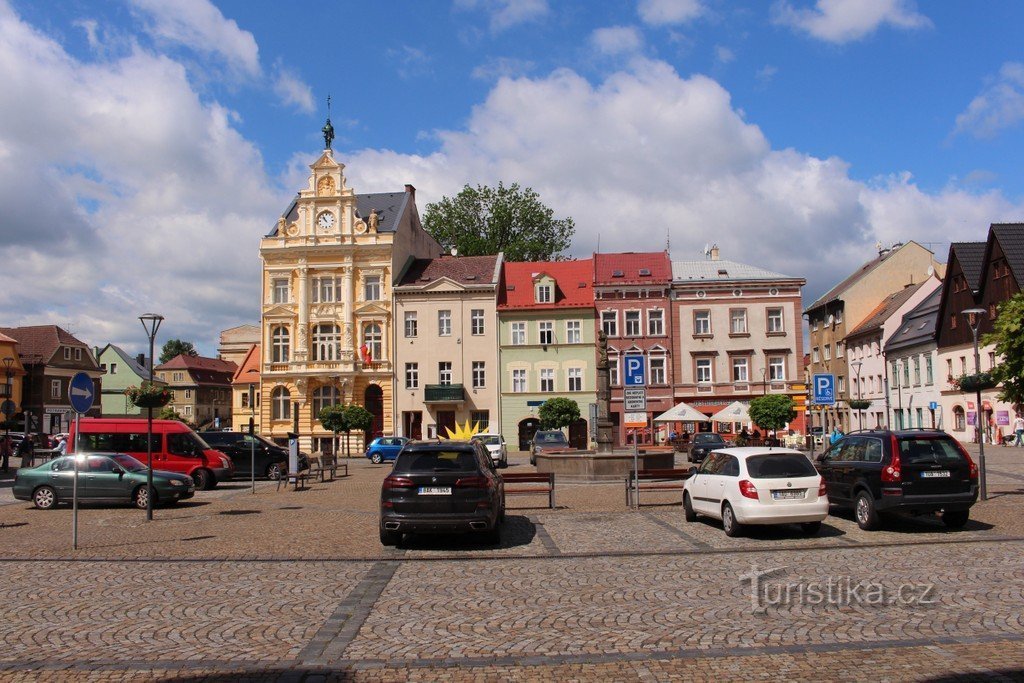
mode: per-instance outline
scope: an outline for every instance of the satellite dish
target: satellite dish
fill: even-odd
[[[458,249],[456,247],[452,247],[450,251],[451,255],[451,256],[455,257],[458,253]]]
[[[834,315],[829,315],[828,318],[827,324],[830,325],[834,324],[835,319]]]
[[[935,271],[934,267],[930,265],[928,266],[926,273],[927,271],[927,276],[930,277],[934,275]]]

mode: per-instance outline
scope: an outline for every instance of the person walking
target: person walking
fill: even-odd
[[[19,445],[17,453],[21,458],[20,468],[28,468],[34,466],[34,436],[30,433],[26,433],[25,437]]]
[[[1019,447],[1024,445],[1024,417],[1021,413],[1017,413],[1014,423],[1014,429],[1016,437],[1014,445]]]
[[[65,437],[61,436],[56,436],[57,442],[54,448],[54,457],[66,455],[67,449],[67,441]]]
[[[0,465],[0,469],[4,473],[9,473],[9,460],[12,454],[12,442],[9,435],[4,435],[0,440],[0,460],[2,460],[2,465]]]

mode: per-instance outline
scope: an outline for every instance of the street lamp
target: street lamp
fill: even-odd
[[[977,435],[979,446],[979,484],[980,496],[982,500],[987,500],[987,493],[985,469],[984,438],[982,423],[982,409],[981,386],[979,381],[976,391],[976,408],[975,415]],[[972,332],[974,349],[975,371],[976,376],[980,374],[980,357],[978,343],[978,330],[982,315],[987,315],[987,311],[983,308],[972,308],[961,312],[966,316]]]
[[[850,363],[850,365],[854,370],[856,376],[857,390],[857,398],[859,406],[862,398],[861,393],[860,373],[862,365],[862,361],[855,361]],[[863,420],[862,409],[859,407],[857,411],[858,415],[858,429],[863,430]]]
[[[762,379],[763,395],[766,395],[767,391],[767,381],[766,376],[767,372],[767,368],[761,368]]]
[[[153,520],[153,474],[152,451],[152,431],[153,409],[151,405],[147,407],[148,424],[147,445],[147,497],[146,516],[148,521]],[[138,317],[143,326],[149,339],[149,382],[151,387],[154,379],[153,363],[154,359],[154,340],[160,325],[164,318],[160,314],[147,313]]]
[[[5,454],[10,442],[9,433],[9,423],[10,417],[13,411],[9,412],[13,406],[12,399],[12,385],[11,381],[13,374],[12,367],[15,361],[13,357],[8,356],[2,359],[5,368],[6,384],[6,395],[3,406],[3,411],[5,426]],[[3,471],[7,473],[9,466],[8,456],[5,455],[3,461]]]

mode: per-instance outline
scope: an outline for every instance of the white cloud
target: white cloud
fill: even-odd
[[[550,10],[547,0],[455,0],[456,9],[470,10],[481,9],[490,15],[490,30],[495,34],[522,24],[541,20],[548,16]]]
[[[773,21],[777,24],[789,26],[800,30],[819,40],[840,44],[861,39],[872,33],[884,24],[901,29],[913,29],[930,28],[933,24],[927,17],[917,12],[913,0],[817,0],[814,8],[796,8],[787,0],[779,0],[772,7]]]
[[[256,40],[250,32],[241,29],[235,21],[228,19],[208,0],[177,0],[170,2],[163,0],[129,0],[133,5],[152,19],[147,29],[155,38],[185,46],[201,54],[217,54],[233,69],[255,77],[261,72]]]
[[[989,223],[1019,216],[1023,210],[995,192],[978,194],[954,187],[935,194],[924,192],[906,175],[864,183],[850,177],[848,164],[840,158],[818,158],[790,149],[774,149],[759,128],[744,120],[720,83],[699,74],[685,79],[663,62],[635,59],[629,71],[620,71],[595,84],[566,68],[541,77],[499,80],[462,129],[433,132],[441,144],[435,153],[415,156],[380,150],[362,150],[345,158],[351,184],[358,192],[410,182],[417,186],[419,206],[457,192],[464,184],[514,182],[533,187],[558,216],[572,216],[578,225],[572,253],[585,256],[597,247],[598,234],[603,251],[659,247],[668,228],[675,258],[698,258],[698,250],[708,241],[718,242],[725,257],[808,278],[807,296],[816,297],[854,265],[873,257],[875,241],[891,242],[940,235],[942,240],[981,239]]]
[[[639,0],[638,7],[638,12],[643,22],[653,26],[672,25],[685,23],[701,16],[705,10],[700,0]]]
[[[602,54],[609,55],[631,54],[640,51],[643,46],[643,37],[636,27],[616,26],[596,29],[592,33],[590,39],[592,45]]]
[[[533,61],[503,57],[489,59],[483,64],[479,65],[472,70],[471,75],[475,80],[492,81],[505,77],[514,77],[527,74],[533,71],[536,65]]]
[[[311,87],[303,81],[300,77],[290,70],[285,68],[278,64],[275,69],[275,75],[273,89],[286,106],[294,106],[301,111],[311,113],[315,110],[315,106]]]
[[[397,65],[396,72],[402,79],[409,79],[424,76],[430,73],[431,56],[423,50],[409,45],[403,45],[396,48],[388,48],[387,53],[388,58]]]
[[[717,61],[723,64],[727,64],[735,61],[735,53],[727,47],[719,45],[714,48],[715,56]]]
[[[778,68],[772,65],[765,65],[756,72],[757,79],[763,83],[767,83],[771,81],[778,72]]]
[[[978,138],[993,138],[1003,130],[1017,125],[1024,117],[1024,64],[1017,62],[1006,62],[1002,66],[997,77],[992,79],[981,92],[956,119],[955,133],[968,133]]]

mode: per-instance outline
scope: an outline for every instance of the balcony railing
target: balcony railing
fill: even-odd
[[[460,403],[465,401],[465,390],[463,384],[438,385],[440,384],[429,384],[424,386],[424,403]]]

